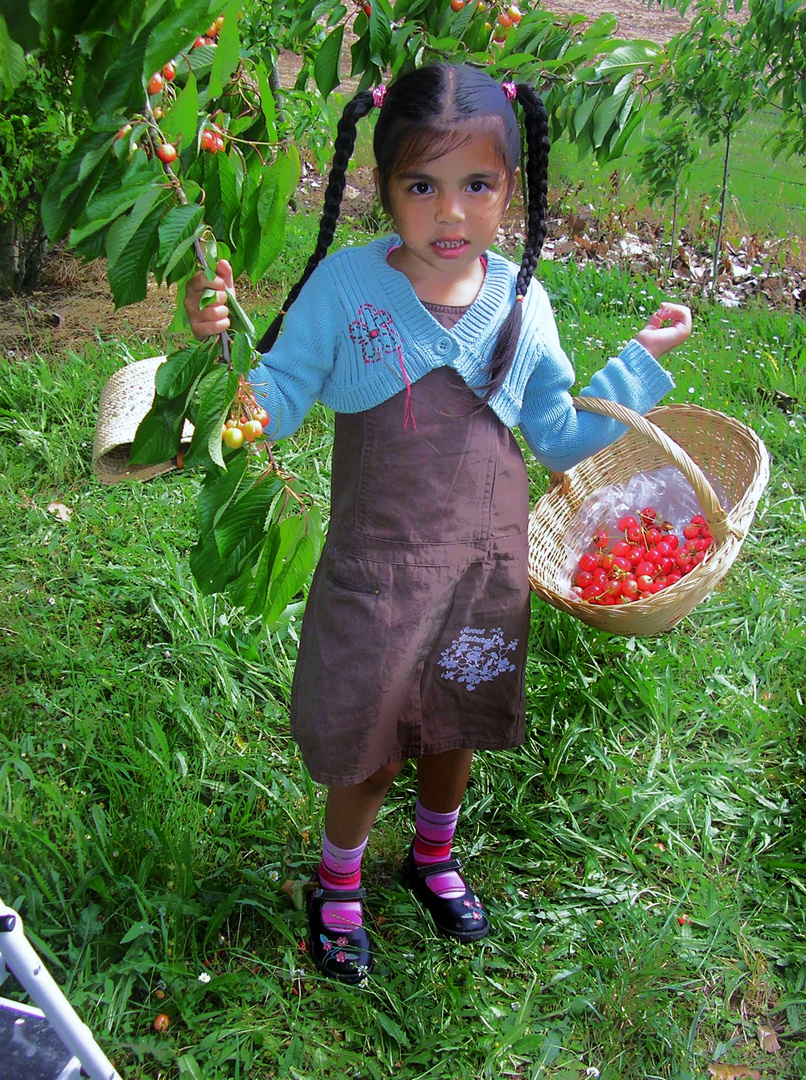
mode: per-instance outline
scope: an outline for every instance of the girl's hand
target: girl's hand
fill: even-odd
[[[217,275],[211,282],[201,270],[191,278],[187,285],[184,304],[193,332],[197,338],[204,338],[218,334],[228,329],[230,325],[225,288],[234,290],[233,273],[230,264],[225,260],[220,260],[216,266]],[[209,288],[216,290],[216,300],[201,310],[199,304],[204,291]]]
[[[692,323],[690,308],[686,306],[664,302],[652,316],[645,327],[635,336],[636,340],[646,348],[654,358],[658,359],[667,352],[683,343],[690,336]]]

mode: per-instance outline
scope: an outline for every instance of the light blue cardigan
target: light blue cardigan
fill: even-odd
[[[389,265],[387,255],[400,239],[387,236],[360,247],[349,247],[330,255],[318,266],[286,316],[280,337],[249,376],[257,397],[272,419],[271,438],[282,439],[295,431],[317,399],[338,413],[362,412],[390,398],[432,370],[448,365],[471,387],[484,385],[485,372],[500,326],[514,302],[515,264],[490,251],[485,279],[476,301],[451,330],[444,329],[420,302],[406,276]],[[510,429],[519,425],[530,448],[542,464],[555,471],[565,470],[613,441],[625,430],[621,424],[574,408],[569,391],[576,375],[560,344],[553,313],[546,292],[537,280],[531,281],[524,303],[522,330],[514,361],[503,385],[488,403]],[[611,399],[644,414],[675,385],[669,375],[635,339],[596,373],[581,394]]]

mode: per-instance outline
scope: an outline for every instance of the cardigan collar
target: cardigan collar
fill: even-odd
[[[467,347],[484,352],[484,344],[497,330],[503,317],[514,302],[515,267],[496,252],[488,251],[485,278],[478,295],[467,311],[451,330],[445,330],[421,303],[407,277],[388,263],[389,251],[402,242],[398,236],[392,235],[373,240],[363,249],[368,256],[371,277],[381,283],[383,291],[396,309],[405,316],[410,339],[425,341],[437,334],[449,333]]]

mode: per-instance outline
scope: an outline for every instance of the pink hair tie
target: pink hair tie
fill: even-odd
[[[373,89],[373,102],[375,106],[380,109],[384,102],[388,88],[384,85],[380,85]]]
[[[509,101],[511,102],[515,100],[517,96],[517,88],[515,83],[510,81],[506,81],[502,83],[502,87]]]

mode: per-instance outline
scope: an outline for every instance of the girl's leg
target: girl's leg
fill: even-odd
[[[418,795],[415,820],[416,833],[413,848],[414,863],[419,866],[447,861],[451,858],[451,847],[459,815],[460,805],[465,793],[473,756],[472,750],[453,750],[420,758],[418,764]],[[427,878],[428,887],[438,895],[450,898],[463,895],[467,886],[456,871],[447,871]]]
[[[325,831],[333,842],[344,847],[354,847],[366,839],[389,789],[405,765],[405,761],[397,761],[384,766],[363,782],[349,787],[329,787],[325,815]]]
[[[318,869],[319,880],[323,888],[338,891],[351,891],[359,888],[361,880],[361,862],[370,830],[389,788],[405,764],[402,760],[386,766],[360,784],[344,788],[328,788],[321,863]],[[354,929],[363,924],[361,900],[329,901],[322,905],[321,919],[326,928],[335,932]]]
[[[442,813],[454,811],[462,802],[466,789],[473,757],[473,751],[458,749],[421,757],[418,761],[418,796],[423,805],[435,812]]]

